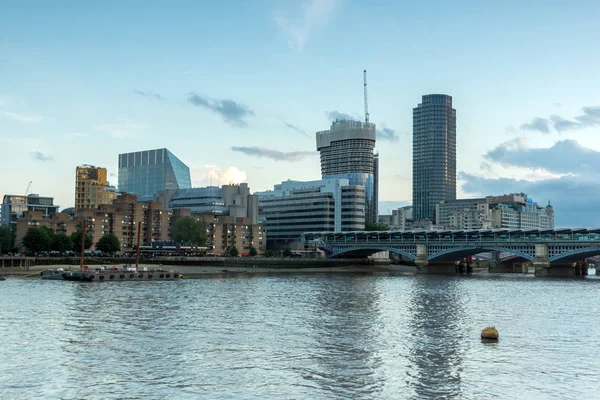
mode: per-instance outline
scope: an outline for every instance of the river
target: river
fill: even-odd
[[[265,276],[261,275],[214,276],[203,279],[157,282],[87,283],[14,279],[0,282],[0,399],[52,398],[69,399],[405,399],[597,399],[600,386],[600,278],[572,279],[537,279],[530,276],[414,276],[346,273],[330,274]],[[494,324],[500,332],[500,342],[492,344],[481,343],[480,329]]]

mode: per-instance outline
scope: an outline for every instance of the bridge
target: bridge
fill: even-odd
[[[422,272],[441,272],[442,266],[484,252],[504,252],[513,254],[533,263],[537,276],[572,276],[582,272],[577,270],[580,266],[577,262],[593,256],[600,255],[600,229],[565,228],[544,230],[534,229],[452,230],[433,230],[354,232],[307,232],[302,235],[302,240],[307,244],[324,250],[328,258],[345,257],[366,257],[378,252],[385,251],[398,254],[414,262]]]

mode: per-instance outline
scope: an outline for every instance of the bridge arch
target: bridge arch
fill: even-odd
[[[586,258],[600,255],[600,246],[595,248],[584,248],[562,253],[549,258],[549,263],[560,262],[573,262],[585,259]]]
[[[484,252],[495,252],[493,251],[506,252],[521,257],[529,261],[534,261],[534,256],[521,251],[509,248],[489,246],[482,247],[480,246],[472,246],[470,247],[459,247],[447,249],[432,255],[427,259],[430,261],[455,261]]]
[[[339,249],[339,251],[328,257],[333,258],[340,258],[342,255],[354,252],[359,252],[370,253],[369,255],[379,252],[384,251],[389,251],[390,253],[394,253],[399,254],[413,260],[415,259],[415,255],[403,250],[391,247],[379,246],[375,247],[369,246],[359,246],[355,247],[351,247]]]

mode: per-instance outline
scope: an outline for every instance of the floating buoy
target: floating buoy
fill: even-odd
[[[493,327],[487,327],[482,330],[481,334],[481,338],[487,340],[493,341],[497,341],[499,337],[499,335],[498,331],[495,327],[491,326]]]
[[[0,281],[4,281],[8,279],[5,277],[0,277]]]

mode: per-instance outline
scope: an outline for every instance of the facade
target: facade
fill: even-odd
[[[373,154],[376,142],[376,129],[375,124],[358,121],[336,120],[332,124],[329,130],[317,132],[316,137],[317,149],[320,153],[322,179],[347,179],[350,185],[359,185],[365,187],[366,220],[375,223],[377,219],[378,209],[378,155]]]
[[[160,202],[167,208],[177,209],[180,208],[186,208],[190,209],[193,215],[212,215],[219,216],[224,215],[242,218],[250,218],[252,224],[258,224],[258,196],[250,194],[250,190],[246,182],[239,184],[223,185],[221,188],[217,187],[209,187],[185,189],[174,191],[164,191],[155,196],[154,200]]]
[[[116,198],[116,191],[114,187],[110,185],[107,178],[108,176],[106,168],[102,168],[89,165],[81,165],[76,168],[75,203],[75,209],[86,208],[97,208],[102,204],[109,204]]]
[[[207,252],[216,255],[226,254],[231,247],[235,247],[241,255],[248,254],[251,247],[255,248],[259,254],[264,253],[266,248],[266,239],[262,225],[255,223],[249,218],[245,217],[202,215],[197,217],[200,220],[205,224],[207,231],[207,243],[206,241]]]
[[[26,196],[22,195],[4,195],[2,206],[0,210],[0,225],[12,225],[16,224],[17,220],[22,217],[24,212],[29,211],[40,211],[42,216],[47,218],[52,214],[58,212],[59,206],[54,204],[54,197],[39,196],[38,194],[30,194]]]
[[[153,196],[164,190],[183,189],[191,188],[191,180],[189,168],[180,160],[167,149],[164,148],[121,154],[119,156],[118,182],[119,192],[123,192],[135,194],[139,196]]]
[[[413,111],[413,211],[415,220],[435,220],[436,204],[444,201],[456,200],[456,110],[452,108],[452,96],[440,94],[431,94],[422,96],[422,101]]]
[[[515,193],[498,196],[488,196],[484,198],[455,200],[442,202],[436,206],[436,220],[445,229],[554,229],[554,211],[551,205],[543,207],[534,202],[524,193]]]
[[[280,247],[296,241],[304,232],[315,231],[324,232],[365,230],[365,187],[360,185],[350,185],[348,179],[331,178],[317,181],[302,182],[296,181],[286,181],[276,185],[272,191],[258,192],[259,208],[262,216],[264,216],[268,248]]]
[[[388,226],[390,230],[404,230],[411,229],[412,215],[413,206],[405,206],[391,211],[393,212],[389,215],[379,215],[379,223]]]

